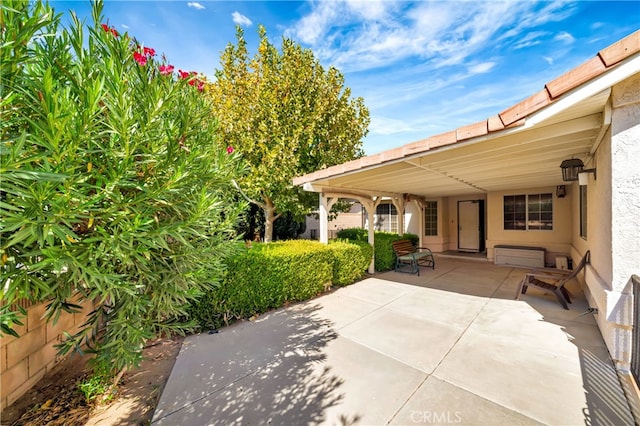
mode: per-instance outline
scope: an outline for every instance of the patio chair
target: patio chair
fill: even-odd
[[[396,255],[395,272],[405,272],[420,275],[420,266],[430,267],[435,270],[435,260],[433,254],[429,248],[421,247],[415,247],[410,240],[400,240],[392,243],[392,248]]]
[[[568,303],[571,303],[571,295],[565,286],[571,279],[575,278],[580,271],[590,262],[590,251],[587,251],[577,266],[573,271],[552,269],[536,269],[531,271],[525,275],[518,288],[516,296],[517,301],[521,294],[525,294],[529,286],[538,288],[548,293],[553,293],[564,308],[569,311]]]

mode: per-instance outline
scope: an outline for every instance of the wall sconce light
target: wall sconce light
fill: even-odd
[[[583,171],[584,163],[579,159],[575,159],[571,158],[573,159],[564,160],[560,166],[562,170],[563,177],[563,181],[574,181],[578,180],[578,176],[581,171]]]
[[[557,198],[564,198],[566,195],[566,186],[564,185],[558,185],[556,188],[556,194]]]
[[[594,181],[597,177],[595,168],[590,169],[582,170],[578,175],[579,184],[580,186],[584,186],[588,185],[588,177],[589,173],[593,173],[594,175]]]

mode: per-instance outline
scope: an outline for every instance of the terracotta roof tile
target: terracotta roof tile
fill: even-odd
[[[606,67],[598,55],[584,63],[546,84],[547,89],[552,98],[555,98],[561,95],[587,81],[591,80],[605,71]]]
[[[459,141],[485,135],[488,133],[488,127],[487,120],[483,121],[461,127],[457,129],[456,134],[458,142]]]
[[[639,30],[622,39],[608,47],[602,50],[598,53],[605,65],[609,67],[616,64],[626,58],[640,51],[640,30]]]
[[[408,156],[412,154],[426,151],[430,149],[429,143],[429,139],[425,139],[418,141],[407,144],[403,146],[404,150],[404,156]]]
[[[502,130],[505,128],[505,127],[502,121],[499,116],[500,115],[494,115],[496,116],[489,117],[487,121],[488,132],[492,132]]]
[[[500,113],[499,115],[502,121],[505,125],[509,125],[546,106],[552,102],[548,91],[545,89],[524,100]]]
[[[441,146],[452,144],[457,142],[457,133],[454,129],[453,131],[448,132],[433,136],[428,139],[429,145],[429,149],[432,149]]]

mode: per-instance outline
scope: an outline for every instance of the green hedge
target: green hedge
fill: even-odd
[[[373,249],[368,243],[360,241],[338,240],[333,240],[329,242],[329,247],[333,252],[334,256],[333,275],[332,284],[342,286],[350,284],[362,277],[363,273],[368,269],[373,253]]]
[[[255,244],[229,260],[227,274],[218,287],[204,295],[189,308],[189,315],[203,328],[216,328],[241,318],[248,318],[256,314],[280,307],[289,302],[306,300],[323,292],[331,285],[347,285],[360,278],[368,266],[371,259],[372,250],[368,243],[339,241],[326,245],[318,242],[305,240],[293,240],[264,244]]]
[[[406,239],[411,241],[415,245],[419,243],[419,238],[416,234],[405,233],[402,237],[395,233],[382,232],[378,231],[374,233],[375,271],[386,271],[394,268],[396,259],[392,246],[392,242]],[[350,240],[357,240],[366,242],[368,239],[368,230],[360,228],[350,228],[339,231],[337,234],[338,238],[346,238]]]

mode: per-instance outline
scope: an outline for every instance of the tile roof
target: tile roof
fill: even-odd
[[[526,117],[555,102],[559,97],[615,67],[621,62],[640,51],[640,29],[601,51],[594,57],[546,84],[543,90],[506,109],[500,113],[485,120],[472,124],[463,126],[457,129],[372,155],[364,157],[294,178],[293,183],[297,185],[357,170],[431,150],[443,146],[449,145],[509,128],[521,126],[525,123]]]

